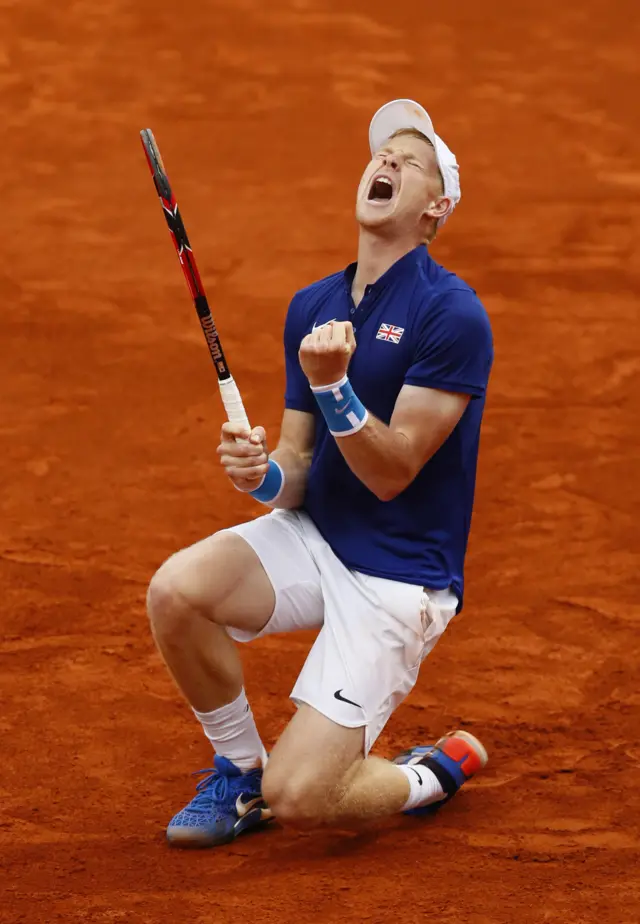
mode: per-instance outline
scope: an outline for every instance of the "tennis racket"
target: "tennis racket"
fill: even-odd
[[[229,369],[222,347],[220,339],[208,302],[192,249],[153,134],[150,129],[145,129],[140,132],[143,147],[157,193],[160,199],[166,221],[182,267],[217,375],[221,396],[229,422],[244,424],[250,430],[250,426],[240,393]]]

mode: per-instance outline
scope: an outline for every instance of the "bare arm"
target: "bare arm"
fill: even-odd
[[[469,395],[410,385],[405,385],[400,391],[388,426],[370,414],[361,429],[348,435],[336,437],[336,443],[352,471],[380,500],[388,501],[400,494],[414,479],[420,470],[450,435],[462,416],[470,400]],[[340,381],[345,374],[356,345],[351,322],[337,322],[319,328],[305,337],[300,346],[300,362],[312,388]]]
[[[315,422],[312,414],[286,408],[282,420],[280,437],[276,450],[269,455],[264,427],[255,427],[249,432],[241,425],[226,422],[222,427],[220,444],[217,450],[226,473],[236,488],[247,493],[256,489],[266,474],[270,457],[277,461],[285,475],[285,484],[276,501],[267,506],[288,509],[302,506],[315,438]]]
[[[284,509],[292,509],[300,507],[303,501],[315,442],[315,421],[312,414],[290,409],[285,409],[281,426],[280,437],[276,448],[271,456],[281,467],[285,475],[285,485],[281,494],[273,506]]]
[[[389,427],[370,414],[364,427],[355,434],[336,439],[337,445],[352,471],[380,500],[388,501],[400,494],[414,479],[426,463],[445,441],[458,423],[470,399],[468,395],[447,392],[405,384],[399,393]]]

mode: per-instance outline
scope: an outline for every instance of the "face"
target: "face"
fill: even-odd
[[[419,231],[427,224],[430,218],[437,218],[445,211],[449,200],[442,197],[442,182],[433,147],[427,140],[408,134],[399,134],[387,142],[373,157],[362,177],[357,194],[356,218],[363,227],[372,230],[388,229],[403,232]]]

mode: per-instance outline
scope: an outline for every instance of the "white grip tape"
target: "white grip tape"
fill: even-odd
[[[219,382],[219,386],[222,400],[224,405],[228,420],[233,423],[243,424],[247,429],[251,430],[249,422],[242,400],[240,393],[232,376]]]

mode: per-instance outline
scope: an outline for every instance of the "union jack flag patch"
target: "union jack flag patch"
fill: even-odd
[[[404,328],[384,323],[382,323],[376,335],[376,339],[389,341],[396,344],[399,343],[404,332]]]

